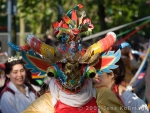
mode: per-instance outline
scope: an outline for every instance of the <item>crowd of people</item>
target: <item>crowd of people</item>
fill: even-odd
[[[114,45],[116,35],[113,32],[107,33],[105,37],[92,45],[85,47],[86,43],[82,48],[82,42],[77,34],[82,31],[88,31],[89,29],[93,29],[93,24],[91,24],[89,19],[85,19],[81,16],[82,21],[79,22],[81,29],[68,30],[69,28],[67,25],[73,26],[77,19],[75,10],[82,7],[81,3],[72,10],[69,11],[60,23],[53,24],[54,32],[60,42],[56,41],[51,35],[44,36],[42,40],[38,40],[32,35],[27,36],[28,45],[23,46],[17,51],[21,52],[21,56],[11,56],[9,57],[5,54],[1,54],[7,56],[7,60],[1,62],[0,67],[0,112],[5,113],[76,113],[149,113],[148,105],[150,102],[148,93],[144,93],[150,90],[146,88],[145,77],[148,81],[150,75],[149,70],[150,65],[147,57],[146,62],[132,86],[130,83],[144,60],[147,52],[148,52],[148,48],[138,50],[138,54],[140,61],[136,59],[129,43],[124,42],[119,45]],[[68,18],[72,13],[71,19],[72,19],[74,23],[69,23]],[[62,29],[59,27],[68,27],[68,29]],[[11,45],[12,49],[16,48],[15,45]],[[40,72],[35,74],[34,72]]]

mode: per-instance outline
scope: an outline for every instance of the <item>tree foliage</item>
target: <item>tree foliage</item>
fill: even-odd
[[[22,18],[24,19],[25,31],[27,32],[31,32],[37,34],[53,33],[52,32],[52,28],[51,24],[56,21],[60,20],[62,13],[64,13],[71,9],[76,5],[80,3],[85,7],[81,10],[85,10],[86,12],[87,17],[91,19],[94,26],[95,27],[93,33],[96,33],[101,31],[107,29],[137,20],[144,17],[149,16],[149,14],[150,6],[146,4],[146,0],[54,0],[56,1],[48,0],[18,0],[18,11],[17,15],[18,21],[17,19],[18,27],[20,23],[21,23],[19,19]],[[136,25],[133,25],[117,31],[115,32],[119,33],[132,27],[134,27],[138,24],[134,24]],[[149,27],[148,25],[146,28],[145,26],[145,30],[146,32]],[[6,1],[4,0],[2,0],[4,5]],[[0,8],[1,12],[2,8]]]

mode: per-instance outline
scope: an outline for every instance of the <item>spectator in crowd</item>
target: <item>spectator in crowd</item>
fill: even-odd
[[[8,60],[8,56],[7,52],[3,52],[2,50],[1,41],[0,44],[0,68],[3,67],[4,67],[4,63]]]
[[[123,83],[122,81],[122,85],[127,86],[131,80],[134,76],[134,75],[136,72],[140,64],[138,63],[134,57],[134,56],[131,51],[132,48],[131,47],[129,43],[125,42],[124,42],[120,45],[123,45],[124,43],[125,47],[121,49],[121,58],[125,66],[126,72],[126,73]]]
[[[0,90],[1,92],[1,88],[4,86],[6,77],[5,76],[4,68],[0,65]]]
[[[4,70],[0,65],[0,92],[1,92],[4,86],[6,78],[5,75]],[[0,105],[0,113],[1,113],[1,103]]]
[[[19,57],[15,56],[17,57],[12,57],[8,59],[8,60],[5,64],[5,73],[8,80],[5,87],[2,91],[0,100],[2,113],[19,113],[21,112],[29,106],[36,98],[36,93],[34,89],[26,82],[26,70],[24,66],[25,62],[22,59],[22,57]]]
[[[59,44],[58,41],[55,40],[52,36],[53,35],[47,34],[49,35],[44,35],[43,39],[41,40],[46,44],[52,46],[57,46]]]
[[[98,75],[98,74],[95,76],[94,81],[99,84],[102,84],[106,86],[112,90],[116,95],[121,102],[133,113],[149,113],[148,108],[144,101],[139,98],[136,94],[132,92],[132,87],[128,86],[126,89],[123,85],[121,85],[122,80],[123,81],[126,74],[125,71],[125,67],[122,60],[121,59],[115,64],[118,65],[118,68],[114,69],[109,73],[107,73],[103,72],[102,75]]]
[[[145,79],[146,85],[146,97],[148,102],[148,106],[150,110],[150,81],[149,83],[150,79],[150,58],[148,61],[148,66],[147,67]]]
[[[4,70],[5,70],[5,65],[4,64],[8,59],[8,54],[6,52],[2,52],[1,41],[0,44],[0,92],[1,92],[5,85],[5,82],[6,78]],[[0,105],[0,113],[1,113],[1,103]]]
[[[144,64],[141,69],[141,70],[136,80],[133,85],[134,91],[137,95],[138,97],[142,99],[146,102],[147,101],[145,97],[145,92],[146,88],[145,79],[147,67],[148,61],[146,60]],[[141,65],[141,63],[144,59],[147,51],[145,51],[147,50],[143,48],[145,47],[140,46],[139,51],[139,55],[138,53],[139,56],[138,61]]]

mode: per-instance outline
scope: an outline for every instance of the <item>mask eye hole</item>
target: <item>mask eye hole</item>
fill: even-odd
[[[90,79],[91,78],[95,77],[96,74],[97,73],[93,72],[89,74]]]
[[[93,67],[92,66],[88,66],[85,72],[85,74],[87,78],[91,78],[95,77],[96,73],[96,69]]]
[[[54,74],[52,72],[49,72],[48,71],[47,76],[51,77],[54,77]]]

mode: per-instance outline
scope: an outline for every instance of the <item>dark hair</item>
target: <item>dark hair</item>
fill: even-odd
[[[5,74],[9,74],[12,70],[12,67],[17,64],[22,64],[24,68],[24,65],[25,63],[23,59],[17,59],[19,60],[15,60],[10,62],[7,61],[5,64]]]
[[[118,68],[112,70],[114,74],[115,84],[119,84],[123,81],[125,77],[126,71],[123,61],[121,59],[114,65],[118,65]]]
[[[112,69],[112,70],[114,74],[115,84],[119,84],[124,80],[126,73],[126,69],[124,64],[121,58],[120,59],[115,65],[119,66],[115,69]],[[114,45],[112,48],[112,50],[116,52],[119,48],[119,46],[118,45]],[[108,72],[108,74],[109,74],[109,73]]]
[[[24,65],[25,63],[25,62],[21,57],[21,59],[10,61],[11,62],[7,61],[5,64],[5,74],[9,74],[12,70],[12,67],[17,64],[19,64],[23,65],[24,69],[25,67],[26,73],[27,74],[28,74],[30,70],[27,70]],[[25,85],[28,86],[29,90],[29,91],[33,91],[37,97],[36,91],[32,88],[32,87],[30,83],[29,84],[27,77],[25,80]],[[7,81],[6,80],[4,87],[6,87],[6,83],[8,81],[9,81],[7,77],[6,75],[6,77]]]

